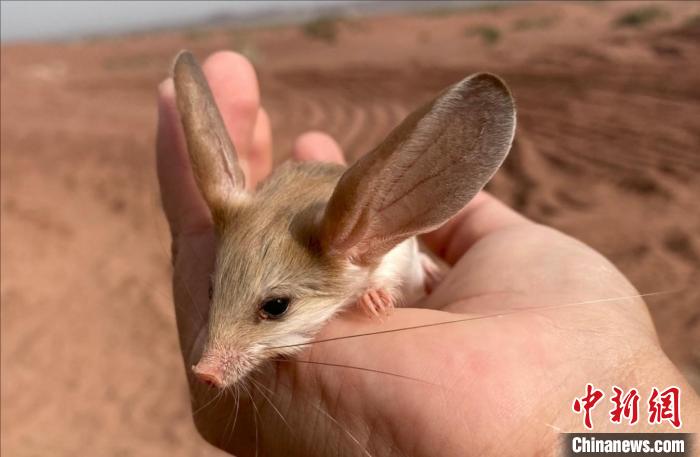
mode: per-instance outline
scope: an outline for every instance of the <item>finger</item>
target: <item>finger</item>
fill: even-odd
[[[457,262],[468,249],[483,237],[498,230],[518,224],[533,224],[528,219],[513,210],[485,191],[481,191],[455,216],[439,229],[421,236],[423,240],[428,247],[445,261],[452,265]]]
[[[260,108],[258,111],[252,140],[251,149],[248,160],[250,167],[250,175],[251,187],[253,187],[270,173],[272,165],[272,138],[270,120],[264,108]]]
[[[309,131],[299,136],[293,147],[292,155],[295,160],[302,161],[318,161],[345,164],[345,159],[343,155],[342,150],[336,141],[330,135],[317,131]]]
[[[214,239],[210,212],[199,192],[192,172],[183,130],[176,106],[173,80],[169,78],[158,86],[158,121],[156,150],[157,154],[157,168],[163,205],[175,243],[173,253],[174,272],[173,289],[178,329],[183,356],[188,363],[198,334],[204,324],[208,306],[206,298],[207,276],[213,267],[214,251]]]
[[[253,188],[255,183],[253,182],[250,162],[252,150],[251,146],[259,108],[259,91],[257,79],[253,66],[246,58],[239,54],[229,51],[221,51],[213,54],[206,59],[202,67],[207,79],[229,134],[236,149],[240,165],[246,176],[246,187]]]
[[[209,280],[210,275],[214,268],[216,245],[216,238],[213,230],[207,230],[195,235],[184,236],[179,239],[177,244],[178,254],[174,260],[173,283],[173,295],[181,350],[187,366],[197,361],[205,340],[201,336],[206,327],[210,302],[208,298]]]
[[[163,207],[173,236],[196,232],[211,227],[211,217],[208,209],[198,190],[191,168],[184,133],[176,106],[174,85],[172,79],[168,78],[158,86],[158,120],[156,146],[157,170]]]

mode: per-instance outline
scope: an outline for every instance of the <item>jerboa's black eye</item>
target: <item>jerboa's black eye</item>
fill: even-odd
[[[284,315],[287,311],[290,303],[290,299],[286,297],[277,297],[268,299],[263,302],[260,308],[260,314],[262,318],[267,319],[275,319],[280,317]]]

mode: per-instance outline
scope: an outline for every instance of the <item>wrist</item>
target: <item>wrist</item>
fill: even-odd
[[[574,412],[572,406],[575,398],[583,398],[586,394],[586,384],[576,386],[570,403],[563,408],[561,416],[570,418],[566,422],[569,426],[560,431],[568,433],[657,433],[682,432],[693,433],[700,430],[700,399],[695,391],[659,346],[656,342],[625,363],[620,365],[618,369],[612,371],[597,379],[593,378],[589,381],[594,390],[599,391],[604,395],[591,411],[591,429],[585,426],[583,412],[579,413]],[[651,420],[651,403],[653,392],[657,392],[656,400],[660,401],[659,394],[672,387],[677,388],[679,393],[678,404],[679,428],[672,425],[670,420]],[[621,417],[618,423],[612,420],[611,413],[616,407],[614,386],[623,391],[617,401],[624,402],[625,396],[634,389],[638,396],[638,400],[630,402],[637,405],[637,420],[633,421],[628,417]]]

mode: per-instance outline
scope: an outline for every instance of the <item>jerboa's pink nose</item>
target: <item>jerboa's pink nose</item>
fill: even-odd
[[[206,384],[217,387],[222,388],[225,386],[225,371],[223,365],[220,360],[217,360],[211,357],[202,358],[192,369],[197,379]]]

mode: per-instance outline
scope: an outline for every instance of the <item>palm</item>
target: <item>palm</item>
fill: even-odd
[[[523,449],[544,449],[555,435],[550,427],[571,428],[578,419],[554,414],[565,410],[586,382],[600,382],[633,354],[618,345],[611,349],[610,342],[637,341],[628,347],[658,347],[643,301],[636,298],[594,304],[528,311],[523,309],[635,295],[636,291],[605,259],[587,247],[555,231],[532,223],[483,193],[445,227],[426,236],[425,243],[454,267],[442,283],[419,307],[399,309],[384,325],[351,314],[332,321],[317,339],[323,339],[458,320],[472,315],[501,316],[312,344],[295,362],[278,362],[269,371],[256,375],[243,393],[220,395],[190,380],[197,427],[209,441],[240,456],[264,454],[326,455],[332,452],[347,455],[409,455],[522,454]],[[201,351],[200,335],[206,323],[208,279],[213,265],[215,239],[208,212],[194,184],[175,110],[171,82],[161,87],[158,157],[163,202],[172,228],[175,253],[174,292],[182,351],[187,369]],[[210,58],[204,67],[217,99],[241,90],[223,113],[251,186],[270,171],[270,125],[258,103],[254,72],[240,56],[222,52]],[[337,147],[329,138],[313,135],[297,143],[294,153],[298,159],[343,160]],[[495,434],[520,434],[518,449],[493,448]],[[615,350],[609,367],[596,364],[596,354]],[[544,396],[556,408],[548,410],[541,401]],[[362,369],[379,370],[393,374],[371,372]]]
[[[556,308],[561,305],[635,295],[634,289],[621,276],[605,274],[611,283],[602,282],[590,272],[611,270],[612,266],[594,251],[557,232],[519,218],[475,240],[456,263],[448,276],[419,308],[401,309],[383,326],[362,317],[348,316],[332,323],[318,339],[460,320],[472,316],[484,316],[475,320],[319,343],[299,357],[308,363],[277,363],[275,374],[257,376],[237,406],[234,395],[212,400],[216,393],[192,384],[199,423],[206,425],[202,430],[212,442],[242,456],[257,449],[297,449],[300,455],[331,452],[322,445],[338,442],[350,456],[371,448],[373,454],[396,447],[414,450],[413,455],[434,455],[434,449],[444,447],[446,455],[465,455],[465,449],[504,455],[506,449],[492,449],[494,433],[523,433],[525,429],[540,428],[531,450],[552,446],[540,438],[548,435],[553,442],[556,428],[572,427],[571,417],[558,417],[586,382],[613,383],[618,362],[627,356],[618,347],[609,367],[599,366],[595,355],[612,349],[609,342],[623,339],[646,340],[653,345],[653,331],[642,301],[635,298]],[[211,265],[202,259],[202,247],[188,246],[182,249],[182,265]],[[457,442],[440,441],[452,427],[463,430]],[[202,267],[199,285],[193,284],[188,289],[204,291],[209,271]],[[388,374],[322,364],[326,363],[379,370],[415,379],[406,379]],[[379,422],[390,429],[368,434],[368,426]],[[547,412],[541,402],[546,396],[548,404],[553,402],[561,407]],[[465,214],[454,224],[473,222],[468,219],[479,214]],[[590,339],[571,339],[570,334],[589,335]],[[524,447],[522,439],[513,453],[518,454]],[[553,307],[521,312],[519,308]],[[311,429],[306,425],[312,417],[317,426]],[[601,337],[601,332],[614,332],[614,337]],[[413,433],[417,421],[422,433]],[[247,402],[251,393],[257,406]],[[201,243],[201,235],[188,241]],[[195,279],[194,272],[188,270],[187,277]],[[592,357],[581,360],[583,351]],[[186,258],[195,251],[198,258]],[[448,241],[431,239],[432,244]],[[470,411],[464,416],[454,411]]]
[[[435,455],[438,448],[445,455],[521,455],[528,447],[533,453],[554,446],[556,428],[573,429],[572,416],[558,417],[587,382],[609,385],[615,381],[618,364],[630,355],[608,342],[642,339],[653,345],[653,330],[642,302],[637,298],[581,306],[519,313],[518,309],[610,298],[613,283],[621,287],[616,296],[629,296],[637,293],[622,277],[611,276],[609,285],[590,277],[590,271],[613,268],[593,251],[559,233],[525,222],[494,231],[475,242],[456,264],[448,277],[423,305],[436,310],[400,309],[384,327],[391,328],[411,327],[429,322],[448,322],[468,317],[501,314],[503,318],[487,318],[317,344],[303,359],[377,369],[420,379],[429,383],[351,369],[298,364],[281,376],[283,386],[298,386],[291,393],[279,388],[281,398],[293,397],[296,401],[280,412],[290,424],[287,430],[278,417],[278,430],[295,433],[292,417],[302,422],[320,414],[303,403],[323,404],[342,424],[325,423],[314,442],[323,442],[322,437],[336,432],[351,454],[362,450],[340,426],[379,456],[395,448],[408,455]],[[349,318],[332,324],[320,338],[381,331],[375,323]],[[517,449],[493,448],[495,434],[534,436],[531,442],[520,438]],[[598,366],[596,354],[613,350],[617,356],[608,356],[611,366]],[[555,293],[562,281],[576,283],[564,293]],[[552,259],[552,253],[569,251],[570,257]],[[571,340],[571,334],[590,335],[591,339]],[[382,424],[383,430],[368,432],[372,424]],[[599,334],[607,332],[600,322],[616,335],[612,338]],[[559,405],[553,410],[546,410],[545,403]],[[582,353],[592,354],[587,360],[581,358]],[[272,422],[277,412],[270,410]]]

